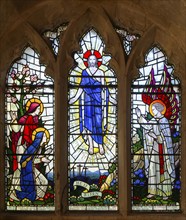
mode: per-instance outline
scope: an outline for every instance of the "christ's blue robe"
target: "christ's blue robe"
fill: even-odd
[[[83,70],[82,75],[82,79],[80,85],[80,86],[84,91],[84,96],[80,96],[80,131],[82,134],[84,130],[86,130],[90,131],[90,134],[93,140],[98,144],[103,144],[103,130],[105,130],[103,127],[103,108],[106,108],[106,112],[108,112],[108,97],[109,93],[108,92],[108,88],[105,87],[106,97],[106,99],[105,106],[102,105],[103,102],[101,93],[102,95],[103,86],[100,81],[97,80],[88,74],[86,70]],[[106,117],[107,118],[108,114]]]

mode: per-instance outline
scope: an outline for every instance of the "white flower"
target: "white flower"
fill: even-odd
[[[136,133],[132,138],[132,140],[133,144],[137,143],[140,139],[138,134]]]

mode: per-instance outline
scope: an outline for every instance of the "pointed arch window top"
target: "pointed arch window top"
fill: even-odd
[[[82,49],[83,50],[74,54],[74,59],[78,64],[78,66],[82,68],[86,68],[88,65],[87,61],[89,56],[92,55],[96,56],[96,57],[98,61],[98,65],[100,68],[104,68],[104,66],[108,66],[110,61],[111,57],[110,55],[104,53],[105,45],[102,39],[101,38],[94,29],[92,29],[84,35],[81,40],[80,43]]]
[[[141,85],[146,84],[146,81],[149,76],[149,72],[150,73],[152,69],[154,74],[156,78],[156,84],[160,84],[164,83],[164,80],[166,80],[166,76],[164,76],[165,72],[167,71],[167,74],[169,74],[170,80],[173,85],[180,85],[180,80],[173,75],[174,73],[174,66],[172,65],[168,65],[167,57],[163,51],[157,46],[155,46],[149,50],[145,57],[145,66],[139,68],[139,74],[141,78],[141,79],[144,78],[144,80],[140,80],[140,84],[138,80],[134,81],[133,80],[134,85]],[[166,71],[165,70],[166,67]]]
[[[16,84],[17,86],[26,85],[34,86],[45,85],[53,85],[54,81],[51,77],[46,75],[45,72],[45,66],[40,64],[39,58],[39,54],[34,51],[31,47],[27,47],[24,51],[22,56],[21,59],[14,63],[10,69],[10,70],[7,76],[7,80],[6,84],[11,86]]]

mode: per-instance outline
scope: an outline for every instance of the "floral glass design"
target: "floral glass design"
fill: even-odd
[[[98,33],[93,28],[84,35],[80,41],[81,51],[74,54],[74,59],[77,65],[69,72],[69,85],[68,102],[69,100],[68,115],[69,119],[68,126],[69,178],[69,210],[118,210],[117,169],[117,80],[114,72],[109,66],[109,62],[111,55],[104,54],[105,45]]]
[[[131,53],[133,45],[133,43],[135,40],[139,39],[139,35],[137,34],[131,34],[127,31],[123,29],[117,28],[115,28],[116,32],[118,33],[122,40],[124,49],[127,56]]]
[[[11,67],[7,75],[6,82],[5,105],[6,108],[5,133],[6,148],[5,153],[5,160],[6,204],[6,210],[25,210],[29,211],[40,210],[45,211],[54,210],[54,137],[54,83],[53,79],[45,74],[45,67],[39,63],[39,56],[31,47],[27,47],[24,52],[20,60],[17,60]]]
[[[181,103],[180,102],[180,81],[174,77],[174,67],[168,64],[166,56],[159,47],[154,47],[146,54],[145,66],[139,69],[139,77],[132,82],[131,93],[131,137],[132,171],[131,175],[132,193],[132,210],[159,211],[180,211],[180,190],[181,186],[180,177],[180,146],[181,142],[180,127],[181,123],[180,114]]]
[[[60,44],[60,35],[67,29],[68,23],[65,23],[63,24],[55,30],[53,31],[46,31],[44,34],[44,36],[48,38],[50,41],[52,45],[53,50],[55,55],[57,56],[59,50]]]

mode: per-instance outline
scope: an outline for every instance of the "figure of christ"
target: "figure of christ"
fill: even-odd
[[[136,113],[138,118],[138,122],[143,129],[144,148],[145,170],[146,175],[148,179],[148,194],[147,198],[152,198],[157,195],[163,197],[164,200],[168,199],[168,197],[172,195],[172,189],[173,183],[175,179],[175,167],[173,146],[170,127],[168,119],[164,115],[166,111],[166,107],[164,103],[160,100],[156,100],[151,103],[149,108],[150,112],[153,117],[149,122],[143,117],[139,108],[136,108]]]
[[[105,152],[103,140],[103,135],[106,130],[107,126],[108,109],[108,105],[109,101],[115,103],[115,101],[109,94],[108,88],[105,86],[106,84],[103,71],[98,68],[98,63],[97,59],[95,55],[90,55],[88,58],[88,67],[82,71],[82,78],[78,89],[74,97],[69,100],[69,103],[72,104],[79,100],[79,108],[80,132],[82,135],[89,148],[88,150],[89,154],[94,154],[94,148],[99,148],[99,153],[103,155]]]

